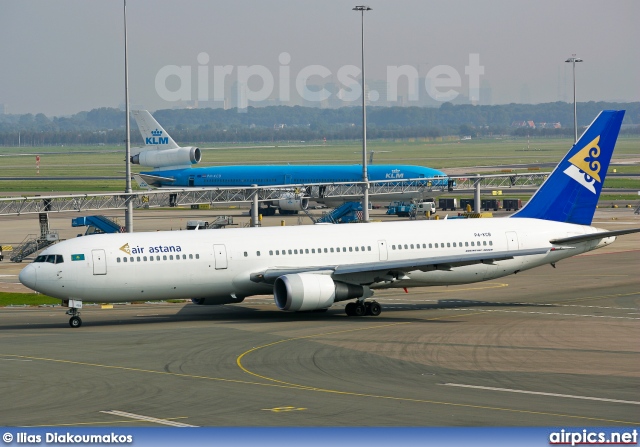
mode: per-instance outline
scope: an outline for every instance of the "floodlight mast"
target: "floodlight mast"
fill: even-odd
[[[125,147],[126,145],[125,168],[126,172],[125,193],[132,194],[131,173],[131,165],[130,160],[131,156],[130,141],[130,120],[128,82],[128,66],[127,43],[127,33],[126,10],[126,0],[124,0],[124,55],[125,59],[124,63],[125,73],[125,98],[126,132]],[[133,215],[132,196],[130,195],[126,199],[125,222],[125,228],[127,233],[133,233]]]
[[[577,118],[576,95],[576,84],[575,63],[584,61],[580,58],[576,58],[576,54],[572,54],[572,57],[568,58],[565,62],[572,63],[573,69],[573,94],[574,116],[574,144],[577,143],[578,138],[577,131]]]
[[[362,203],[363,213],[362,222],[369,222],[369,187],[367,165],[366,132],[367,127],[366,122],[366,100],[365,77],[365,62],[364,39],[364,12],[372,10],[372,8],[365,5],[353,7],[353,11],[360,11],[362,16],[361,25],[361,36],[362,58],[362,110],[363,132],[363,149],[362,153],[363,179],[363,198]]]

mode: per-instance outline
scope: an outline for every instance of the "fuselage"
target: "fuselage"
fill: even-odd
[[[362,165],[241,165],[237,166],[202,167],[168,170],[161,169],[141,173],[166,178],[172,178],[174,181],[161,181],[161,186],[186,187],[230,187],[258,185],[265,186],[296,184],[314,184],[362,181]],[[435,186],[447,186],[446,174],[435,169],[410,165],[369,165],[368,170],[368,177],[370,181],[444,177],[431,183]]]
[[[37,261],[28,266],[19,274],[22,283],[35,290],[57,298],[101,302],[117,302],[187,298],[206,299],[211,304],[233,303],[251,295],[272,293],[272,285],[251,280],[253,275],[271,269],[311,269],[342,265],[356,266],[360,264],[444,256],[464,256],[473,253],[486,253],[549,247],[549,251],[543,254],[513,257],[488,263],[472,263],[460,266],[437,266],[422,270],[407,271],[405,276],[392,282],[381,279],[379,271],[366,271],[340,276],[339,281],[356,284],[366,284],[372,289],[380,288],[460,284],[489,280],[560,260],[613,242],[613,238],[574,244],[570,249],[554,250],[549,240],[596,232],[594,227],[522,218],[518,219],[482,219],[396,222],[349,225],[325,225],[121,234],[101,234],[64,241],[44,250]]]

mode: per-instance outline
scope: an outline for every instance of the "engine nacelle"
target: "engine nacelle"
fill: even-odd
[[[183,147],[174,149],[142,151],[138,154],[131,157],[131,163],[143,166],[157,168],[173,166],[181,166],[200,163],[201,159],[201,150],[196,147]]]
[[[219,305],[235,303],[240,303],[245,299],[242,296],[234,298],[233,296],[227,295],[229,296],[218,297],[196,298],[191,299],[192,303],[198,305]]]
[[[281,210],[289,211],[293,211],[306,210],[309,204],[309,199],[304,197],[298,197],[296,198],[282,198],[277,201],[276,204]]]
[[[328,308],[335,302],[361,297],[366,293],[364,287],[334,281],[330,276],[321,274],[303,274],[284,275],[276,279],[274,286],[274,300],[279,309],[287,311],[308,311]]]

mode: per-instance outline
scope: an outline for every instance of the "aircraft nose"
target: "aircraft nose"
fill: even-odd
[[[24,285],[30,288],[35,290],[37,275],[36,269],[33,265],[29,265],[23,268],[19,274],[19,281]]]

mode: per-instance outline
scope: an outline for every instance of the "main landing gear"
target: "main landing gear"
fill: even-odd
[[[349,316],[379,316],[382,310],[381,306],[378,302],[374,301],[357,301],[348,303],[345,307],[345,313]]]

